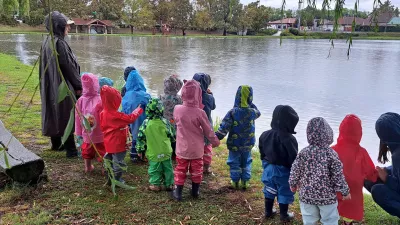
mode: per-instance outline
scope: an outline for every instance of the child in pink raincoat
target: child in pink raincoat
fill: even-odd
[[[105,153],[105,147],[103,141],[104,137],[100,126],[100,113],[102,109],[100,96],[99,89],[100,91],[98,76],[88,73],[84,73],[81,78],[83,89],[82,95],[79,99],[76,104],[75,117],[75,133],[78,138],[78,142],[83,139],[83,143],[81,147],[82,151],[82,158],[84,159],[85,167],[85,172],[90,172],[95,168],[92,164],[92,160],[96,158],[100,163]],[[84,125],[83,117],[86,119],[90,126],[87,130]]]
[[[191,174],[192,186],[192,196],[196,198],[199,196],[199,189],[203,174],[204,139],[205,136],[211,143],[213,147],[219,146],[220,142],[212,129],[206,114],[203,110],[202,97],[202,91],[199,82],[193,80],[186,81],[182,89],[182,95],[183,105],[179,105],[175,106],[173,116],[177,127],[176,140],[176,159],[177,165],[174,172],[175,189],[173,193],[173,198],[178,201],[182,201],[182,192],[184,183],[186,179],[186,174],[188,170]]]

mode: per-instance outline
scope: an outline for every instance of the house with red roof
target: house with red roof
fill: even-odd
[[[273,29],[287,29],[291,27],[294,27],[296,22],[296,18],[285,18],[281,20],[272,21],[268,22],[268,26],[272,28]]]
[[[90,19],[76,18],[72,18],[73,22],[75,23],[71,26],[71,30],[76,32],[75,33],[99,34],[105,34],[109,33],[112,34],[113,32],[113,23],[109,20]]]

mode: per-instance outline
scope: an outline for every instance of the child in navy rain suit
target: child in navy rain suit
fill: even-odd
[[[297,133],[294,130],[299,120],[299,118],[296,112],[292,107],[284,105],[279,105],[274,109],[271,125],[272,129],[265,132],[259,137],[259,147],[263,168],[262,182],[264,183],[265,209],[265,215],[268,219],[273,216],[273,208],[275,196],[279,203],[281,221],[286,222],[292,219],[293,215],[288,213],[288,205],[294,202],[294,194],[290,189],[289,182],[290,170],[293,163],[296,158],[298,150],[298,144],[296,138],[292,135]]]
[[[229,152],[227,163],[230,167],[231,183],[235,189],[239,189],[239,181],[241,180],[242,189],[247,189],[249,185],[249,181],[251,177],[251,164],[252,162],[251,151],[255,143],[255,126],[254,121],[260,117],[260,112],[252,102],[253,100],[253,92],[252,87],[245,85],[238,87],[235,100],[234,108],[229,111],[224,118],[216,134],[221,141],[229,132],[227,143],[227,145]]]
[[[211,79],[210,75],[202,73],[197,73],[193,76],[193,80],[195,80],[199,82],[202,90],[202,103],[204,106],[203,110],[205,111],[211,126],[213,126],[213,122],[211,116],[211,110],[215,110],[216,106],[215,104],[215,100],[211,91],[208,86],[211,85]],[[210,167],[212,160],[212,146],[210,142],[205,137],[204,154],[203,160],[204,166],[204,170],[203,170],[205,174],[210,174],[211,172]]]

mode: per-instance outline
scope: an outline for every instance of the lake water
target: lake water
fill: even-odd
[[[120,79],[126,66],[134,65],[144,77],[150,93],[155,96],[163,92],[163,79],[171,74],[177,74],[183,79],[189,79],[197,72],[209,73],[212,78],[211,88],[216,99],[217,108],[213,113],[213,117],[223,117],[228,110],[232,108],[236,91],[239,85],[248,84],[254,88],[254,102],[261,111],[262,115],[256,122],[257,136],[269,128],[273,110],[277,104],[289,104],[299,113],[300,121],[296,129],[300,149],[307,144],[305,129],[308,121],[312,118],[318,116],[324,117],[334,129],[336,140],[340,123],[346,114],[355,112],[363,121],[363,135],[362,144],[368,150],[375,162],[378,154],[378,140],[374,127],[376,119],[383,113],[389,111],[400,112],[400,41],[369,41],[355,40],[352,48],[350,58],[346,56],[347,46],[344,41],[337,41],[328,59],[330,45],[328,40],[283,40],[281,47],[278,39],[248,39],[129,37],[93,36],[72,36],[67,39],[78,58],[82,71],[92,72],[115,79]],[[42,39],[42,35],[0,35],[0,52],[16,55],[23,63],[32,64],[38,56]]]

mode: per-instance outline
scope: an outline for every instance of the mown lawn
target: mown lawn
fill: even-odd
[[[128,184],[132,185],[137,189],[130,191],[122,189],[117,189],[118,199],[114,198],[110,188],[105,185],[105,180],[100,171],[100,165],[96,164],[96,170],[93,174],[87,175],[83,172],[83,161],[79,159],[65,159],[65,153],[49,151],[49,141],[41,136],[40,127],[40,109],[39,92],[34,96],[32,106],[22,121],[21,119],[24,111],[30,100],[38,82],[38,72],[35,72],[10,113],[4,115],[33,67],[20,64],[14,57],[0,54],[0,118],[13,133],[30,149],[41,155],[45,161],[49,181],[35,187],[25,186],[17,184],[11,185],[0,191],[0,224],[158,224],[279,224],[278,220],[265,221],[263,216],[264,206],[260,177],[262,172],[261,162],[257,153],[254,153],[252,188],[246,192],[230,190],[228,186],[229,182],[229,170],[225,163],[227,156],[227,150],[225,144],[215,149],[213,168],[215,175],[205,177],[201,190],[201,197],[197,201],[189,197],[189,183],[184,191],[185,202],[178,203],[171,200],[167,192],[154,193],[147,190],[148,181],[146,164],[133,165],[128,161],[128,173],[123,176]],[[399,224],[399,220],[388,215],[375,204],[370,197],[366,196],[365,206],[366,214],[364,224]],[[296,220],[293,224],[302,224],[297,201],[290,209],[295,212]]]

